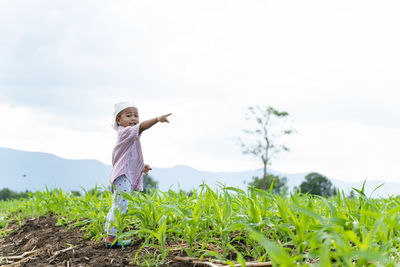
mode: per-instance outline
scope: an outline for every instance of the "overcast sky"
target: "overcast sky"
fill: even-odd
[[[232,1],[168,1],[61,1],[1,0],[0,5],[0,146],[22,150],[45,152],[72,159],[97,159],[109,165],[116,134],[111,125],[114,102],[126,100],[135,101],[142,121],[171,111],[170,124],[159,124],[143,133],[142,140],[145,162],[155,167],[169,167],[181,164],[208,171],[235,171],[262,168],[261,161],[242,154],[235,140],[244,134],[242,130],[254,126],[245,120],[246,107],[261,103],[290,113],[290,124],[298,131],[284,142],[292,149],[273,159],[271,168],[280,172],[293,173],[317,171],[331,178],[349,181],[378,179],[397,182],[400,145],[400,68],[399,1],[320,1]]]

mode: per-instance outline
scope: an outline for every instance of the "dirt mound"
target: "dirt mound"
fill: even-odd
[[[141,249],[141,240],[134,241],[132,245],[122,248],[107,249],[102,243],[95,241],[83,238],[83,232],[78,228],[69,229],[61,226],[56,226],[57,218],[52,216],[42,216],[38,218],[25,219],[21,226],[15,223],[3,230],[7,234],[0,237],[0,266],[66,266],[70,267],[77,266],[136,266],[134,259],[137,252],[140,259],[154,259],[146,262],[148,266],[158,265],[154,258],[160,253],[154,248]],[[182,249],[178,248],[177,244],[170,244],[170,250],[163,266],[176,267],[195,267],[212,266],[230,266],[225,263],[212,259],[206,259],[200,260],[196,258],[184,257],[186,256]],[[261,263],[259,262],[248,262],[245,266],[273,266],[270,262]],[[209,249],[213,250],[211,243]],[[234,266],[241,266],[239,263]]]
[[[112,249],[107,248],[101,243],[83,238],[83,234],[79,228],[69,229],[63,227],[55,226],[57,219],[51,216],[47,217],[43,216],[33,219],[26,219],[20,228],[18,224],[11,225],[7,230],[10,234],[0,237],[0,266],[46,266],[50,265],[61,266],[135,266],[133,259],[141,244],[137,242],[130,246],[124,248]]]

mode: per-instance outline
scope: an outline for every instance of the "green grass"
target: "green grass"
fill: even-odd
[[[172,248],[184,250],[191,257],[212,256],[225,261],[236,261],[244,263],[245,259],[270,260],[277,266],[311,266],[399,266],[400,254],[399,197],[391,197],[384,199],[370,199],[359,189],[357,198],[348,198],[341,194],[329,199],[314,196],[294,194],[287,197],[272,194],[268,192],[252,188],[245,191],[236,188],[224,187],[214,191],[205,184],[189,195],[183,192],[169,192],[153,191],[150,195],[137,192],[123,195],[129,200],[129,209],[127,214],[123,215],[116,214],[115,225],[121,237],[143,240],[141,248],[152,247],[159,252],[150,259],[141,259],[132,254],[132,259],[140,263],[152,261],[162,264]],[[56,189],[33,193],[31,198],[17,201],[0,202],[0,227],[4,227],[8,220],[22,221],[22,218],[50,214],[57,215],[59,225],[82,226],[86,237],[100,240],[104,235],[105,218],[112,201],[112,195],[106,191],[91,191],[80,197]]]

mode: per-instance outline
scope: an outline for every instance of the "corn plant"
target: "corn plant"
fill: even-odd
[[[155,190],[147,194],[139,192],[121,193],[128,201],[128,211],[124,216],[116,212],[114,225],[118,230],[118,237],[135,239],[142,242],[142,248],[151,247],[158,249],[156,253],[140,259],[137,254],[132,256],[134,263],[144,265],[162,265],[173,247],[192,257],[212,256],[232,264],[236,260],[244,266],[246,259],[265,261],[270,260],[277,266],[399,266],[400,256],[400,197],[372,198],[364,193],[364,186],[358,190],[356,198],[347,198],[343,192],[338,192],[336,196],[330,199],[304,194],[293,193],[286,197],[274,194],[270,191],[266,191],[253,188],[246,190],[221,185],[215,190],[204,184],[189,194],[182,191],[176,192],[170,190],[165,192]],[[11,220],[22,222],[23,218],[44,215],[55,215],[58,219],[58,224],[70,227],[81,227],[85,236],[100,241],[104,234],[105,217],[112,203],[112,194],[107,190],[97,188],[78,197],[60,189],[47,189],[31,194],[31,198],[14,201],[0,202],[0,228],[5,226]]]

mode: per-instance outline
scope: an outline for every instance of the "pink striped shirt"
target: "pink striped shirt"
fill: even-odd
[[[144,169],[144,163],[140,140],[140,136],[139,131],[140,126],[139,124],[125,127],[119,126],[117,130],[117,143],[113,150],[112,157],[112,171],[110,177],[110,182],[113,183],[113,181],[121,175],[125,175],[131,183],[132,189],[133,190],[143,191],[143,185],[142,176]]]

